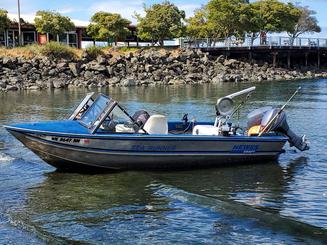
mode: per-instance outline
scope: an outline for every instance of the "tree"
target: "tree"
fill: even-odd
[[[213,37],[214,35],[215,30],[213,25],[212,24],[208,22],[208,11],[206,6],[203,6],[202,8],[195,11],[194,16],[187,19],[187,23],[186,30],[187,35],[192,38],[204,38]]]
[[[242,5],[240,12],[240,29],[249,34],[251,38],[251,45],[253,42],[259,35],[261,32],[265,36],[266,33],[271,32],[276,32],[291,31],[300,16],[300,12],[301,13],[297,7],[290,3],[285,4],[276,0],[262,0],[246,5]]]
[[[298,20],[295,24],[292,29],[288,31],[288,35],[289,35],[293,43],[295,38],[296,38],[300,35],[306,33],[321,32],[321,28],[318,26],[318,22],[315,16],[311,16],[316,14],[316,12],[312,10],[308,9],[308,7],[300,7],[301,14]]]
[[[124,39],[129,33],[129,31],[128,26],[132,23],[129,20],[122,18],[120,14],[114,13],[102,12],[102,11],[94,14],[91,19],[92,23],[88,25],[87,30],[88,35],[89,35],[96,40],[107,40],[107,41],[111,38],[115,39],[115,43],[116,45],[119,38]]]
[[[0,32],[4,32],[5,30],[5,29],[9,28],[11,22],[7,15],[8,12],[6,10],[0,9]]]
[[[60,14],[56,12],[48,11],[38,11],[34,20],[37,31],[44,34],[47,33],[51,34],[55,36],[69,31],[74,31],[75,27],[74,23],[71,21],[69,17],[63,16]]]
[[[155,4],[149,7],[150,8],[145,7],[144,9],[146,14],[144,18],[139,15],[136,15],[138,22],[137,29],[138,27],[138,37],[144,40],[152,41],[153,44],[158,42],[162,47],[165,39],[169,39],[181,37],[185,31],[185,27],[182,21],[185,17],[185,12],[178,9],[178,7],[167,1],[165,1],[161,4]]]
[[[240,23],[240,19],[239,17],[241,13],[241,9],[244,4],[248,4],[248,0],[228,0],[230,1],[222,0],[212,0],[207,3],[208,15],[208,22],[212,27],[215,31],[215,37],[225,37],[223,38],[229,37],[232,35],[238,35],[242,32]]]
[[[292,3],[285,4],[276,0],[261,0],[251,4],[252,11],[251,13],[252,17],[250,20],[253,25],[254,31],[259,32],[257,31],[272,32],[279,32],[288,31],[292,30],[299,17],[301,13],[299,9],[295,7]]]

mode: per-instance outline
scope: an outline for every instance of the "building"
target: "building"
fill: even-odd
[[[65,33],[60,35],[54,36],[50,34],[44,34],[38,33],[34,25],[29,23],[22,23],[21,27],[22,35],[22,44],[27,45],[36,43],[43,44],[49,41],[57,41],[68,45],[73,47],[82,48],[82,34],[86,27],[81,27],[77,26],[75,30],[70,32]],[[18,23],[13,22],[10,27],[0,34],[0,46],[5,46],[10,48],[13,47],[17,47],[19,43],[18,41],[19,39]]]

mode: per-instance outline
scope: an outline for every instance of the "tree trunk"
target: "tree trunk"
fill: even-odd
[[[257,37],[251,36],[250,39],[250,46],[253,47],[254,42],[256,38]]]
[[[292,35],[290,38],[290,39],[289,43],[291,47],[292,45],[293,47],[294,43],[296,36]]]

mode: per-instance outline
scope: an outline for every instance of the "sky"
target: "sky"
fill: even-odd
[[[28,21],[33,21],[36,11],[41,10],[51,10],[56,11],[64,15],[68,16],[74,21],[76,25],[87,25],[91,17],[95,12],[99,11],[114,12],[119,13],[124,17],[131,20],[135,24],[136,20],[133,16],[135,12],[142,14],[144,5],[149,6],[155,3],[162,2],[162,0],[55,0],[20,0],[21,6],[21,16]],[[322,37],[327,37],[327,0],[287,0],[294,3],[299,4],[302,6],[309,6],[309,8],[317,12],[316,16],[322,29],[322,33],[315,35]],[[195,9],[199,8],[208,2],[207,0],[169,0],[181,9],[185,11],[187,17],[192,16]],[[15,0],[0,0],[0,8],[5,9],[9,12],[9,16],[14,19],[17,14],[17,6]]]

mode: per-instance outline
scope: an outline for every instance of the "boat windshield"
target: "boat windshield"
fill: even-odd
[[[91,128],[100,117],[102,113],[103,113],[110,103],[110,98],[103,95],[99,95],[94,102],[87,110],[82,116],[82,117],[79,121],[84,125],[89,128]]]
[[[81,116],[79,120],[80,123],[89,129],[92,134],[96,132],[99,128],[103,131],[118,132],[124,131],[124,132],[128,129],[129,132],[133,132],[139,130],[134,126],[137,126],[134,121],[124,109],[115,101],[108,97],[104,95],[100,94]]]

